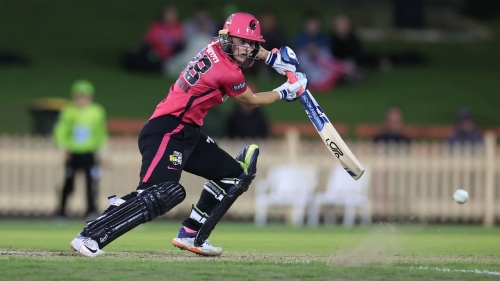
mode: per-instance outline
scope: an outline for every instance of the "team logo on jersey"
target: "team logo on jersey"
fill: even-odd
[[[246,82],[244,80],[242,83],[235,85],[231,85],[231,87],[233,91],[237,91],[242,89],[246,86]]]
[[[209,143],[215,143],[211,137],[207,136],[207,138],[206,142]]]
[[[251,30],[255,30],[257,26],[257,21],[255,20],[251,20],[249,24],[249,26]]]
[[[182,153],[178,152],[179,151],[174,151],[172,155],[171,154],[169,158],[170,160],[174,165],[178,165],[182,164]]]

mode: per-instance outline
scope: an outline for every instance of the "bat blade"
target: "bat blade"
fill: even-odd
[[[299,99],[302,106],[321,137],[324,143],[332,154],[338,159],[345,170],[350,174],[353,179],[358,180],[363,174],[365,169],[364,168],[348,147],[329,120],[319,105],[308,90],[301,93]]]

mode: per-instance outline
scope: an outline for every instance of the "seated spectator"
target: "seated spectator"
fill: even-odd
[[[193,14],[188,20],[184,22],[184,36],[186,44],[184,50],[169,60],[165,66],[165,73],[170,77],[174,78],[178,77],[179,73],[184,70],[188,62],[192,59],[193,55],[197,53],[207,45],[218,32],[216,25],[210,14],[210,12],[203,2],[201,2],[195,5],[196,9]]]
[[[362,50],[361,43],[354,32],[351,21],[347,16],[343,15],[335,16],[332,23],[332,31],[330,35],[330,39],[332,43],[331,47],[331,54],[336,58],[343,60],[350,59],[355,60],[360,57]]]
[[[264,12],[259,16],[259,21],[261,25],[261,32],[266,41],[266,42],[261,43],[261,46],[268,50],[272,50],[273,48],[277,48],[288,45],[284,32],[277,24],[276,14],[269,10]],[[262,61],[256,63],[258,70],[258,75],[264,78],[268,78],[272,76],[281,76],[278,73],[268,66]]]
[[[374,137],[374,142],[398,143],[404,143],[408,144],[411,139],[404,135],[403,130],[403,115],[401,109],[397,107],[390,107],[386,113],[386,117],[385,124],[383,130],[379,134]]]
[[[357,66],[365,68],[374,68],[378,67],[383,68],[391,62],[386,58],[382,58],[378,55],[373,53],[368,53],[363,50],[362,43],[358,38],[353,26],[351,19],[345,15],[340,15],[333,18],[332,26],[332,30],[330,37],[332,44],[331,52],[334,57],[341,60],[352,60]]]
[[[467,143],[475,145],[476,144],[481,144],[483,141],[483,136],[479,133],[473,120],[471,114],[469,110],[464,108],[457,112],[455,129],[452,135],[447,139],[448,143],[453,144],[460,144],[462,145]]]
[[[309,89],[317,93],[322,93],[330,91],[344,75],[346,71],[350,73],[352,65],[349,63],[343,63],[333,58],[330,53],[313,42],[310,42],[296,54],[299,58],[300,63],[299,67],[302,72],[306,73],[309,83]]]
[[[229,138],[243,139],[250,138],[250,139],[265,138],[269,137],[269,128],[268,121],[264,112],[260,107],[248,107],[238,103],[228,117],[226,123],[226,130]],[[254,92],[258,92],[253,84],[248,83],[248,85]]]
[[[337,59],[342,61],[351,63],[354,67],[353,72],[345,77],[347,82],[352,85],[359,83],[364,78],[365,74],[363,68],[370,68],[379,67],[386,69],[390,67],[390,62],[386,59],[382,61],[378,55],[370,53],[365,53],[362,49],[361,42],[356,35],[350,18],[344,15],[340,15],[333,18],[332,31],[330,35],[331,45],[331,54]]]
[[[267,122],[266,117],[263,111],[260,107],[248,107],[244,105],[238,103],[228,117],[226,124],[226,130],[229,138],[245,139],[248,138],[252,139],[261,138],[267,138],[269,134],[269,127]]]
[[[184,22],[184,37],[188,45],[189,41],[195,38],[200,35],[204,36],[207,35],[213,37],[217,36],[218,30],[216,26],[215,22],[211,16],[207,6],[204,3],[206,2],[200,2],[196,4],[196,8],[190,18]]]
[[[159,56],[164,62],[181,50],[184,44],[183,29],[182,23],[179,23],[177,11],[174,7],[168,7],[163,10],[163,14],[161,20],[153,23],[147,30],[145,41]]]
[[[366,52],[363,48],[362,43],[357,36],[351,19],[345,15],[338,15],[333,18],[332,25],[332,30],[330,34],[331,46],[331,54],[336,58],[342,60],[349,60],[355,62],[356,66],[360,68],[378,68],[382,70],[390,70],[393,66],[402,65],[416,65],[426,63],[426,58],[418,52],[409,50],[409,51],[394,52],[387,54],[381,54]]]
[[[294,48],[296,52],[300,51],[304,48],[311,43],[313,43],[321,49],[325,49],[326,51],[330,50],[330,44],[328,36],[324,33],[322,31],[321,23],[319,19],[313,14],[309,14],[306,19],[304,23],[304,29],[295,36],[294,41]]]
[[[162,12],[160,19],[152,23],[146,32],[144,40],[139,46],[132,49],[124,56],[122,63],[125,69],[130,70],[156,72],[162,72],[165,62],[184,48],[184,38],[182,25],[179,21],[177,11],[174,7],[166,7]]]
[[[278,48],[282,46],[286,46],[288,41],[285,36],[285,34],[282,28],[278,26],[276,15],[273,11],[267,10],[262,13],[259,18],[259,21],[261,25],[261,32],[266,41],[261,43],[261,46],[268,50],[270,50],[274,48]]]
[[[331,47],[331,43],[328,37],[321,30],[321,24],[318,18],[314,15],[309,15],[305,21],[304,26],[304,30],[295,36],[294,44],[300,63],[299,67],[301,71],[305,72],[309,80],[309,88],[316,92],[328,92],[338,83],[341,78],[345,78],[350,84],[356,84],[360,79],[360,74],[353,61],[342,61],[338,60],[330,54]]]

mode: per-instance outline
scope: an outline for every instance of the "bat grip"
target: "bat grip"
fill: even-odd
[[[289,71],[285,71],[285,73],[287,77],[291,84],[293,84],[297,82],[298,82],[298,80],[293,72]],[[301,86],[298,92],[299,96],[301,94],[306,90],[303,88]]]

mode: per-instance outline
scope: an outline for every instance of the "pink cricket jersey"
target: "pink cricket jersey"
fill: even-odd
[[[203,119],[211,108],[225,101],[228,96],[233,97],[246,91],[247,87],[244,76],[240,68],[223,52],[218,44],[217,40],[214,40],[199,52],[188,64],[187,68],[182,72],[174,85],[172,85],[166,98],[159,103],[150,119],[165,115],[172,115],[177,117],[184,122],[200,126],[203,124]]]

